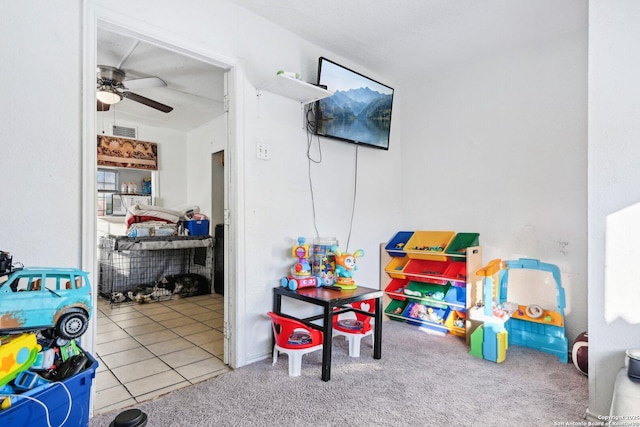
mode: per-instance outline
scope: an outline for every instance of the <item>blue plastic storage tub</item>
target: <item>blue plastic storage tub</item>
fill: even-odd
[[[385,250],[392,256],[399,257],[403,257],[407,255],[404,251],[404,247],[408,241],[412,236],[414,232],[412,231],[400,231],[386,244]]]
[[[189,235],[194,236],[204,236],[209,235],[209,220],[189,220],[185,222],[185,227],[189,230]]]
[[[50,426],[79,427],[85,427],[89,425],[90,392],[92,383],[98,363],[90,354],[85,352],[85,355],[89,358],[88,367],[79,373],[62,381],[40,386],[29,391],[27,395],[46,405],[49,413],[49,422]],[[0,411],[0,426],[22,427],[47,426],[47,418],[44,408],[39,404],[24,397],[17,397],[10,408]],[[72,397],[70,402],[69,396],[62,385],[66,387]]]

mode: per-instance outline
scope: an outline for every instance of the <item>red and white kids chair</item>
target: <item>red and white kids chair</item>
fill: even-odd
[[[301,376],[301,364],[303,355],[323,348],[323,333],[318,330],[310,328],[301,322],[281,316],[272,312],[267,312],[272,320],[272,324],[275,341],[273,352],[273,365],[277,363],[278,353],[285,353],[288,355],[289,371],[289,376]]]
[[[344,336],[349,343],[349,356],[355,358],[360,356],[360,345],[362,338],[373,334],[372,325],[373,317],[368,316],[357,312],[347,312],[333,317],[333,336]],[[370,300],[360,301],[349,304],[354,308],[372,313],[375,313],[375,298]]]

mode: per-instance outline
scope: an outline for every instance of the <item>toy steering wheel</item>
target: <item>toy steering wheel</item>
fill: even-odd
[[[544,313],[544,311],[539,305],[533,304],[527,306],[525,311],[526,311],[527,316],[535,319],[540,318]]]

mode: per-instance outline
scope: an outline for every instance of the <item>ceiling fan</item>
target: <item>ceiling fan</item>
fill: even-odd
[[[137,89],[152,87],[159,87],[166,86],[165,82],[157,77],[134,79],[126,81],[128,87],[125,87],[124,80],[126,75],[124,71],[115,67],[103,65],[97,66],[97,111],[108,111],[111,105],[119,102],[124,98],[140,103],[165,113],[171,112],[174,108],[129,91],[130,88]]]

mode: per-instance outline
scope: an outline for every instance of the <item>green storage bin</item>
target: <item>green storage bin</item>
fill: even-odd
[[[479,244],[479,233],[466,233],[457,233],[447,247],[445,252],[447,255],[465,257],[466,255],[466,248],[480,245]]]
[[[435,308],[445,308],[449,306],[445,303],[445,298],[451,286],[450,284],[442,285],[411,281],[406,288],[405,294],[407,299],[420,301],[423,303]]]
[[[392,300],[386,308],[385,312],[391,319],[395,320],[404,321],[402,314],[406,307],[407,303],[406,301],[398,300]]]

